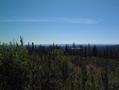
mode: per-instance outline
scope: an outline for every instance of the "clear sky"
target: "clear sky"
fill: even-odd
[[[73,43],[73,42],[78,43],[82,43],[103,44],[115,44],[119,43],[119,0],[0,0],[0,41],[3,42],[8,42],[14,40],[18,40],[20,35],[24,38],[25,43],[34,41],[37,44],[45,44],[58,43],[62,44],[63,43]]]

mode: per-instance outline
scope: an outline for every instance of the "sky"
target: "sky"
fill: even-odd
[[[18,41],[21,35],[24,39],[24,43],[33,42],[36,44],[52,44],[53,42],[57,44],[70,44],[74,42],[78,44],[89,44],[87,43],[94,44],[118,44],[119,42],[119,0],[0,0],[0,42]]]

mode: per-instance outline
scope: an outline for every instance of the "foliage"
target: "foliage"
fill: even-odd
[[[104,47],[99,49],[97,46],[91,47],[90,45],[86,46],[80,46],[79,45],[80,49],[74,44],[73,43],[73,48],[70,46],[66,45],[66,47],[61,47],[57,45],[53,44],[52,46],[45,46],[41,45],[37,46],[33,43],[31,44],[25,45],[24,46],[22,36],[20,39],[21,44],[19,45],[18,43],[14,44],[10,43],[9,45],[7,44],[1,44],[0,47],[0,90],[118,90],[119,88],[119,59],[116,53],[116,55],[115,56],[115,51],[116,50],[112,51],[112,47],[108,48],[105,49]],[[112,56],[108,56],[106,55],[110,55],[109,51],[110,52]]]

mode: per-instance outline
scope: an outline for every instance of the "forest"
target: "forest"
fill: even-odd
[[[119,45],[93,45],[89,44],[85,45],[78,44],[78,45],[74,43],[72,44],[60,45],[55,44],[49,45],[36,45],[32,42],[31,44],[24,44],[23,39],[24,38],[20,37],[20,43],[16,42],[15,43],[11,42],[8,44],[4,43],[0,43],[0,90],[119,90]]]

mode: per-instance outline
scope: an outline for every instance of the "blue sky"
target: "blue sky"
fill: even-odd
[[[60,43],[58,44],[67,43],[73,43],[73,42],[77,43],[81,43],[102,44],[118,44],[119,42],[119,0],[0,0],[0,41],[3,42],[16,41],[18,40],[20,35],[24,38],[25,43],[34,41],[33,42],[37,44],[43,44]]]

